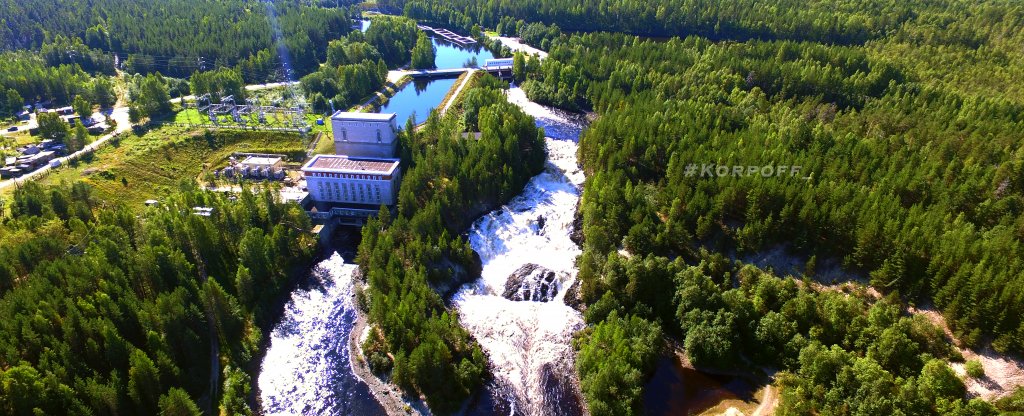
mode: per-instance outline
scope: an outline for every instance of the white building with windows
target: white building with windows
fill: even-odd
[[[399,168],[399,159],[389,158],[363,157],[347,155],[316,155],[301,168],[307,183],[307,188],[312,200],[319,202],[355,204],[378,206],[382,204],[395,205],[402,173]]]
[[[335,145],[336,154],[360,157],[372,157],[389,158],[394,156],[397,148],[397,137],[398,127],[396,121],[396,113],[369,113],[347,112],[337,111],[331,117],[331,122]]]

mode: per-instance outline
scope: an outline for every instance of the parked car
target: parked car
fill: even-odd
[[[13,132],[18,131],[18,127],[16,126],[12,126],[7,129],[8,132]]]

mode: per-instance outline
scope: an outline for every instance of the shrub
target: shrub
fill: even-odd
[[[967,375],[973,378],[983,378],[985,375],[984,366],[977,360],[971,360],[966,363],[965,368]]]

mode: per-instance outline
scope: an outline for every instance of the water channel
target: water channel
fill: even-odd
[[[382,113],[395,113],[400,128],[404,128],[406,122],[410,117],[414,117],[414,125],[419,125],[426,121],[432,109],[437,107],[455,84],[456,78],[448,78],[444,79],[424,80],[415,80],[407,84],[393,96],[378,111]]]
[[[407,84],[378,110],[382,113],[396,113],[399,127],[404,127],[405,123],[410,117],[414,117],[414,124],[418,125],[425,122],[431,110],[437,107],[455,84],[456,79],[452,78],[444,79],[416,80]],[[435,63],[436,68],[443,69],[462,68],[468,66],[483,65],[485,60],[495,57],[490,51],[479,45],[464,46],[453,43],[435,35],[431,32],[427,32],[436,50]],[[363,20],[361,24],[361,30],[365,31],[370,25],[369,20]]]

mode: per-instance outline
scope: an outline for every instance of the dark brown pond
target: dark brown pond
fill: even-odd
[[[754,394],[759,387],[750,381],[740,377],[724,375],[710,374],[682,366],[676,357],[664,357],[659,360],[654,376],[645,386],[643,399],[644,415],[658,416],[697,415],[728,399],[754,400]]]

